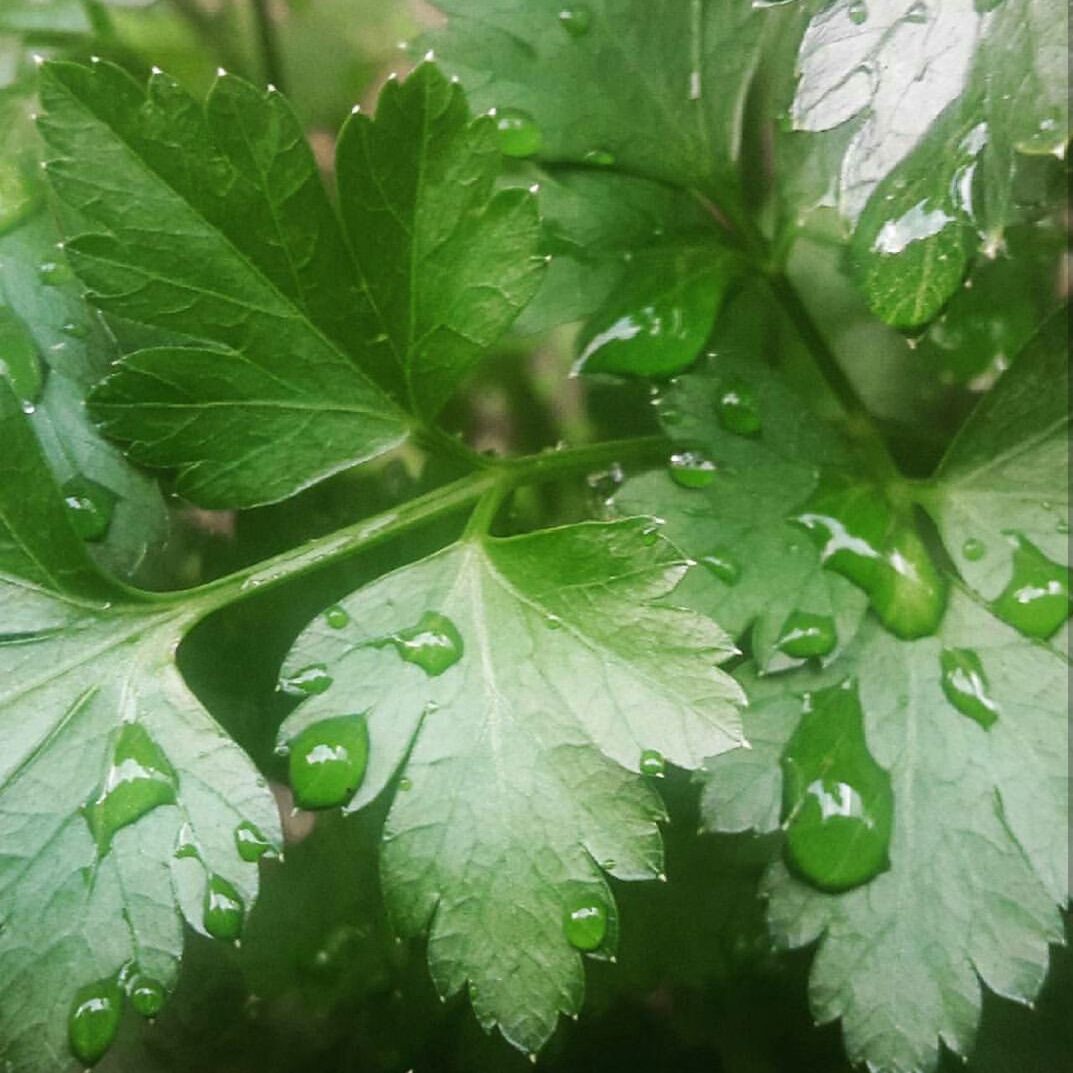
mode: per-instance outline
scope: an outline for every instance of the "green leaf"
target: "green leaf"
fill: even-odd
[[[297,794],[329,768],[339,772],[355,757],[346,737],[359,720],[368,727],[368,767],[350,766],[337,800],[356,810],[381,794],[394,774],[401,776],[386,824],[381,868],[389,909],[403,935],[429,930],[429,961],[438,990],[445,996],[467,988],[479,1020],[524,1050],[535,1051],[547,1041],[560,1014],[579,1010],[584,982],[578,950],[613,954],[617,924],[604,872],[620,879],[652,878],[661,871],[660,799],[638,774],[646,750],[686,768],[738,744],[737,686],[716,667],[734,651],[722,631],[703,616],[653,603],[673,589],[685,566],[645,518],[609,523],[589,523],[508,539],[470,539],[371,584],[341,603],[350,620],[328,615],[308,627],[284,664],[284,688],[316,678],[319,683],[282,730]]]
[[[851,674],[857,681],[867,746],[894,786],[894,811],[889,869],[864,886],[841,894],[824,893],[777,863],[766,880],[771,928],[784,944],[798,946],[820,941],[809,988],[813,1015],[822,1023],[839,1017],[849,1058],[886,1073],[934,1069],[941,1041],[960,1056],[971,1052],[982,999],[980,981],[999,994],[1027,1004],[1034,1000],[1048,968],[1048,944],[1063,941],[1059,907],[1068,899],[1068,758],[1053,743],[1065,733],[1069,666],[1064,656],[1044,645],[1027,641],[958,589],[937,635],[910,642],[898,640],[876,623],[867,623],[845,655],[823,675],[801,672],[746,682],[751,702],[744,721],[753,750],[716,759],[707,764],[702,812],[709,829],[773,831],[780,827],[780,760],[802,713],[802,695]],[[978,667],[975,694],[952,670],[958,662]],[[976,717],[981,695],[996,716],[987,730]]]
[[[7,983],[0,999],[0,1057],[29,1073],[67,1067],[68,1043],[84,1065],[98,1058],[113,1037],[124,990],[147,980],[160,991],[173,987],[182,950],[184,920],[195,929],[233,937],[257,892],[257,867],[237,842],[243,832],[254,831],[266,850],[278,843],[278,821],[272,797],[249,761],[188,691],[173,662],[184,629],[205,610],[192,603],[148,598],[110,582],[95,570],[68,519],[32,431],[7,383],[0,381],[0,429],[5,447],[0,467],[0,730],[6,747],[0,769],[0,975]],[[217,895],[210,912],[210,887]]]
[[[362,355],[361,289],[297,122],[275,92],[260,93],[226,76],[219,79],[204,110],[164,74],[154,74],[145,93],[119,69],[101,62],[88,67],[53,62],[42,69],[40,129],[46,141],[51,185],[68,212],[68,258],[102,310],[188,338],[188,347],[145,350],[127,358],[94,395],[94,414],[111,434],[129,443],[131,457],[151,465],[180,467],[179,491],[206,505],[252,505],[284,497],[331,473],[382,453],[399,443],[408,431],[405,416],[361,370],[340,341],[345,337]]]
[[[461,86],[448,82],[435,66],[426,62],[403,83],[391,79],[381,93],[375,121],[359,113],[351,116],[340,135],[337,164],[341,210],[356,258],[386,337],[380,344],[383,360],[393,362],[415,413],[431,419],[538,290],[543,262],[537,255],[539,227],[535,200],[530,192],[519,188],[493,189],[502,164],[495,121],[490,115],[471,120]]]
[[[949,552],[965,580],[986,599],[996,600],[1009,584],[1016,584],[1017,550],[1025,539],[1058,568],[1070,566],[1069,523],[1069,379],[1066,318],[1064,310],[1050,319],[994,389],[984,397],[955,440],[925,498]],[[1058,622],[1068,616],[1068,606]]]
[[[588,0],[574,4],[551,0],[438,0],[437,6],[449,16],[447,27],[432,37],[438,54],[461,76],[477,106],[517,109],[531,118],[542,135],[542,160],[606,166],[723,196],[736,203],[741,195],[736,168],[741,154],[742,114],[765,32],[765,17],[747,4],[707,3],[697,0],[662,6],[635,0]]]

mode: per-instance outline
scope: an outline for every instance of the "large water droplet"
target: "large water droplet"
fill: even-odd
[[[800,611],[793,611],[787,618],[776,642],[776,647],[792,659],[803,659],[823,657],[831,653],[837,644],[837,630],[831,617]]]
[[[363,779],[368,757],[368,731],[364,716],[344,715],[322,720],[302,730],[290,743],[289,768],[290,780],[296,805],[304,809],[321,809],[339,806],[349,800]]]
[[[35,341],[24,323],[6,306],[0,303],[0,377],[7,379],[15,393],[22,402],[32,402],[38,398],[43,382],[42,369]]]
[[[590,896],[586,896],[571,901],[566,908],[563,921],[564,933],[569,943],[577,949],[588,952],[599,949],[606,939],[608,927],[608,911],[606,906],[600,899]]]
[[[910,639],[932,634],[940,623],[946,607],[947,587],[911,521],[897,515],[880,490],[865,485],[823,486],[809,502],[804,511],[794,519],[808,530],[820,550],[822,564],[846,577],[868,594],[874,611],[886,627],[899,637]]]
[[[164,754],[141,725],[136,722],[123,725],[116,740],[105,779],[97,795],[84,806],[83,812],[101,856],[106,854],[117,831],[159,806],[171,804],[176,800],[177,776]]]
[[[716,411],[721,425],[729,431],[741,435],[750,436],[758,434],[762,428],[753,388],[744,381],[736,380],[722,386],[716,404]]]
[[[848,16],[851,22],[856,25],[860,25],[867,21],[869,13],[866,3],[861,0],[853,0],[848,7]]]
[[[238,853],[243,860],[249,862],[255,862],[273,849],[272,845],[256,825],[248,821],[244,821],[235,828],[235,840]]]
[[[728,585],[735,585],[740,578],[741,572],[740,564],[733,557],[722,551],[714,551],[701,557],[699,561],[714,577]]]
[[[579,38],[587,34],[591,27],[592,17],[590,9],[582,5],[575,5],[569,8],[562,9],[558,15],[560,25],[574,38]]]
[[[969,538],[964,541],[962,548],[962,553],[965,559],[975,562],[981,560],[986,554],[986,545],[980,540],[976,538]]]
[[[70,1049],[75,1058],[87,1066],[93,1065],[103,1057],[116,1037],[123,1009],[123,993],[114,977],[84,986],[77,992],[68,1019],[68,1038]]]
[[[539,152],[543,142],[542,132],[533,117],[522,109],[504,108],[496,111],[495,120],[500,150],[504,155],[516,158],[524,158],[532,156]]]
[[[325,620],[328,626],[334,629],[344,629],[350,622],[350,617],[347,611],[341,605],[334,605],[325,610],[324,615]]]
[[[329,675],[325,663],[314,663],[301,668],[288,675],[280,678],[279,689],[288,695],[300,697],[323,694],[332,686],[334,679]]]
[[[40,264],[37,269],[38,277],[42,284],[46,286],[59,286],[71,280],[72,274],[70,269],[64,261],[47,261]]]
[[[701,489],[710,485],[715,479],[717,472],[717,465],[697,451],[684,451],[672,455],[669,465],[670,474],[675,483],[687,489]]]
[[[404,660],[417,665],[428,675],[434,677],[441,675],[460,660],[463,654],[464,646],[462,637],[454,623],[444,614],[429,611],[423,614],[416,625],[397,632],[381,642],[374,642],[378,648],[386,644],[392,644]]]
[[[642,751],[640,759],[640,770],[642,774],[651,777],[663,777],[666,770],[666,762],[662,753],[652,749],[647,749]]]
[[[203,924],[207,933],[212,937],[225,941],[234,941],[240,937],[244,923],[245,907],[241,896],[232,884],[221,876],[212,873],[207,881],[203,910]]]
[[[128,993],[132,1006],[138,1014],[146,1018],[153,1018],[157,1016],[163,1007],[166,996],[164,986],[154,979],[136,972],[131,978],[128,985]]]
[[[783,785],[783,820],[788,861],[797,872],[821,890],[845,891],[868,881],[887,866],[893,815],[893,794],[889,776],[869,752],[864,734],[863,719],[855,686],[846,684],[816,693],[782,755]]]
[[[950,703],[961,713],[973,719],[986,729],[997,720],[999,711],[990,693],[990,686],[977,653],[969,649],[943,648],[940,658],[942,672],[941,681],[943,691]]]
[[[117,497],[110,489],[82,475],[76,475],[63,484],[62,491],[70,520],[78,535],[85,541],[96,542],[104,539],[111,525]]]
[[[998,616],[1028,636],[1044,639],[1051,637],[1065,622],[1071,613],[1070,594],[1070,570],[1050,560],[1029,541],[1022,536],[1015,537],[1012,576],[1007,586],[991,606]]]

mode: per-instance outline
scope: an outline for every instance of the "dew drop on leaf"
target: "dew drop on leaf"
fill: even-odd
[[[663,777],[666,770],[666,762],[662,753],[652,749],[647,749],[642,751],[640,759],[640,770],[642,774],[651,777]]]
[[[614,154],[609,151],[602,149],[591,149],[584,153],[583,159],[585,163],[599,167],[610,167],[614,165],[616,160]]]
[[[794,610],[787,618],[781,629],[776,645],[779,650],[794,659],[805,659],[826,656],[833,651],[837,643],[837,632],[833,620],[827,616]]]
[[[235,828],[235,840],[237,851],[242,860],[252,863],[258,860],[272,849],[271,844],[257,826],[248,821],[244,821]]]
[[[913,24],[923,24],[927,22],[929,18],[929,12],[926,4],[922,2],[918,2],[913,4],[904,17],[904,21]]]
[[[62,488],[64,500],[72,525],[83,540],[94,542],[104,539],[110,527],[117,498],[111,490],[82,475],[76,475],[65,482]]]
[[[210,936],[223,941],[234,941],[240,937],[244,922],[245,907],[242,899],[235,887],[227,880],[221,876],[213,874],[208,877],[203,910],[203,924],[206,931]]]
[[[962,548],[962,553],[965,559],[975,562],[981,560],[986,554],[986,545],[980,540],[976,538],[969,538],[964,541]]]
[[[955,708],[987,729],[997,721],[999,710],[990,693],[990,686],[977,653],[969,649],[944,648],[940,656],[942,689],[946,697]]]
[[[707,487],[714,481],[717,471],[715,463],[696,451],[684,451],[672,455],[669,465],[671,477],[679,486],[689,489],[701,489]]]
[[[319,721],[304,729],[290,742],[289,775],[296,805],[304,809],[324,809],[342,805],[353,795],[364,777],[368,755],[368,732],[364,716],[342,715]]]
[[[606,906],[598,899],[591,897],[583,897],[573,901],[568,905],[564,914],[564,933],[569,943],[577,949],[585,952],[597,950],[603,943],[607,935],[608,923],[608,912]]]
[[[743,381],[735,381],[720,388],[716,409],[720,423],[726,430],[740,435],[749,436],[758,434],[761,429],[761,421],[752,388]]]
[[[530,114],[520,109],[504,108],[497,110],[495,120],[500,150],[504,155],[515,158],[523,158],[530,157],[538,153],[543,143],[543,138],[540,128]]]
[[[788,861],[795,871],[818,888],[831,891],[847,890],[868,881],[887,866],[893,815],[893,794],[889,776],[869,752],[864,734],[863,719],[855,685],[847,683],[813,694],[799,725],[787,745],[782,756],[783,784],[783,824],[786,836],[785,848]]]
[[[139,723],[125,723],[117,737],[102,786],[93,799],[84,806],[83,812],[101,856],[108,852],[115,834],[123,827],[132,823],[156,807],[175,803],[178,778],[164,754]]]
[[[568,34],[575,38],[583,37],[591,29],[592,17],[590,9],[582,5],[575,5],[571,7],[562,9],[558,15],[559,23]]]
[[[382,642],[374,642],[378,648],[390,643],[405,661],[416,665],[431,677],[437,677],[457,663],[463,654],[464,646],[462,637],[454,623],[444,614],[430,611],[423,614],[416,625],[399,631]]]
[[[866,3],[861,0],[854,0],[848,7],[848,16],[851,22],[856,25],[860,25],[867,21],[869,13]]]
[[[735,585],[740,578],[741,568],[737,561],[726,553],[722,551],[714,551],[701,557],[699,561],[714,577],[728,585]]]
[[[157,981],[137,972],[131,979],[128,985],[128,993],[132,1007],[143,1017],[150,1018],[157,1016],[163,1007],[166,995],[164,987]]]
[[[7,379],[15,393],[21,401],[34,401],[39,397],[43,383],[43,372],[36,345],[32,336],[24,323],[6,306],[0,303],[0,378]]]
[[[347,611],[341,605],[333,605],[324,611],[324,617],[328,626],[334,629],[344,629],[350,622],[350,617]]]
[[[122,1013],[123,1003],[122,991],[114,977],[84,986],[77,992],[68,1018],[68,1037],[70,1049],[76,1059],[89,1067],[101,1059],[116,1038]]]
[[[79,339],[85,338],[89,334],[89,330],[85,324],[72,321],[73,322],[67,322],[62,325],[61,330],[64,334],[72,338]]]
[[[334,679],[329,675],[325,663],[314,663],[301,668],[292,673],[281,678],[279,684],[279,689],[287,695],[300,697],[323,694],[332,686]]]
[[[38,278],[44,286],[59,286],[71,280],[73,276],[70,269],[64,262],[50,261],[40,263],[37,270]]]
[[[36,200],[32,186],[23,170],[15,160],[5,160],[0,163],[0,234],[12,227],[35,205]]]
[[[1022,535],[1015,538],[1012,576],[1007,586],[992,605],[995,614],[1027,636],[1046,639],[1053,635],[1064,623],[1070,614],[1070,570],[1050,560]]]

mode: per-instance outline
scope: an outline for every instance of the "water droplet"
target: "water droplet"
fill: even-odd
[[[93,1065],[101,1059],[113,1042],[117,1034],[123,1007],[123,994],[116,980],[109,978],[83,987],[76,994],[68,1019],[68,1037],[70,1049],[75,1058],[87,1066]]]
[[[887,866],[894,800],[889,776],[868,751],[856,687],[845,684],[813,694],[810,704],[782,754],[783,784],[783,823],[786,835],[785,849],[790,865],[818,888],[831,891],[849,890],[871,879]]]
[[[233,885],[221,876],[212,873],[207,881],[203,912],[203,924],[207,933],[214,938],[224,941],[234,941],[240,937],[244,922],[245,907],[241,897]]]
[[[0,164],[0,233],[5,232],[21,220],[38,202],[32,182],[25,170],[16,159],[5,159]]]
[[[603,902],[597,898],[588,896],[571,902],[566,909],[564,916],[564,933],[569,943],[577,949],[588,952],[596,950],[602,946],[606,938],[608,927],[608,911]]]
[[[743,381],[735,380],[721,388],[716,404],[716,411],[721,425],[728,431],[741,435],[749,436],[758,434],[761,429],[761,421],[752,387]]]
[[[184,859],[188,858],[199,859],[201,855],[189,823],[184,823],[178,832],[174,854],[175,859]]]
[[[400,790],[405,791],[410,791],[412,788],[412,780],[408,777],[404,776],[399,779],[398,785]]]
[[[350,617],[347,611],[341,605],[333,605],[324,611],[324,617],[328,626],[334,629],[341,629],[346,627],[350,622]]]
[[[367,726],[363,715],[342,715],[319,721],[304,729],[290,742],[289,773],[296,804],[302,809],[320,809],[336,807],[348,801],[362,781],[366,767],[369,747]]]
[[[0,304],[0,377],[7,379],[15,393],[22,402],[31,402],[38,398],[43,384],[42,368],[34,338],[22,320],[5,305]]]
[[[115,743],[106,776],[98,794],[84,806],[83,813],[101,855],[107,854],[116,833],[123,827],[132,823],[156,807],[175,803],[178,779],[165,755],[139,723],[125,723],[120,731]]]
[[[563,624],[562,620],[558,615],[550,614],[545,617],[545,624],[548,629],[555,630],[562,628]]]
[[[901,254],[910,244],[935,236],[949,225],[956,222],[954,217],[942,208],[930,208],[927,200],[921,200],[896,219],[886,220],[878,231],[873,244],[873,250],[878,253],[890,256]]]
[[[281,677],[278,688],[287,695],[300,697],[323,694],[332,686],[334,679],[329,675],[325,663],[314,663],[297,670],[291,674]]]
[[[415,626],[399,631],[383,641],[373,643],[377,648],[391,643],[405,661],[417,665],[428,675],[434,677],[441,675],[458,662],[464,651],[463,639],[453,622],[443,614],[429,611],[423,614]]]
[[[740,578],[741,568],[737,561],[722,551],[715,551],[701,557],[699,561],[714,577],[728,585],[735,585]]]
[[[707,487],[714,481],[717,471],[716,464],[696,451],[684,451],[672,455],[669,465],[671,477],[681,487],[689,489],[701,489]]]
[[[131,1004],[137,1013],[146,1018],[152,1018],[157,1016],[163,1007],[166,995],[163,985],[150,977],[137,973],[131,977],[127,989]]]
[[[912,522],[897,514],[878,488],[849,484],[842,486],[823,485],[795,520],[807,529],[818,547],[824,566],[842,575],[868,593],[875,614],[892,633],[908,640],[933,633],[941,621],[946,608],[947,588],[943,575],[937,570]]]
[[[587,7],[580,5],[576,5],[570,8],[563,8],[558,15],[559,23],[569,35],[578,39],[588,33],[591,27],[592,19],[591,11]]]
[[[978,13],[985,14],[997,8],[1004,0],[974,0],[974,8]]]
[[[531,115],[521,109],[503,108],[496,111],[495,120],[500,149],[504,155],[515,158],[524,158],[532,156],[539,152],[543,142],[542,132]]]
[[[923,24],[927,22],[929,18],[929,13],[926,4],[922,2],[918,2],[913,4],[904,17],[904,21],[913,24]]]
[[[831,653],[837,644],[837,630],[831,617],[800,611],[794,611],[787,617],[775,646],[784,653],[794,659],[803,659],[823,657]]]
[[[644,545],[649,546],[655,545],[660,540],[662,526],[662,522],[657,520],[652,524],[644,527],[641,531],[641,540]]]
[[[610,167],[614,165],[616,160],[614,154],[609,151],[601,149],[590,149],[583,155],[583,161],[588,164],[599,167]]]
[[[666,762],[662,753],[656,750],[648,749],[641,752],[640,761],[640,770],[643,775],[654,777],[663,777],[666,769]]]
[[[255,862],[273,849],[272,845],[256,825],[248,821],[244,821],[235,828],[235,839],[237,851],[242,860],[249,862]]]
[[[87,337],[89,333],[88,327],[84,324],[72,321],[63,324],[61,330],[62,332],[72,338],[81,339]]]
[[[38,278],[44,286],[59,286],[69,281],[73,277],[70,269],[64,262],[48,261],[40,264],[37,270]]]
[[[1069,522],[1063,519],[1059,519],[1056,523],[1055,528],[1057,533],[1064,535],[1068,534],[1070,531],[1070,526]]]
[[[1024,537],[1018,535],[1015,539],[1012,576],[1007,586],[993,603],[992,608],[998,616],[1028,636],[1044,639],[1051,637],[1065,622],[1070,614],[1070,570],[1050,560]]]
[[[867,21],[869,13],[866,4],[861,0],[854,0],[848,7],[848,16],[851,22],[856,25],[860,25]]]
[[[979,657],[975,651],[968,649],[944,648],[941,653],[940,660],[942,670],[941,683],[944,694],[955,708],[987,729],[997,720],[999,711],[990,694],[990,687]]]
[[[85,541],[95,542],[103,540],[109,530],[118,496],[108,488],[82,475],[76,475],[65,482],[62,491],[70,520],[76,532]]]
[[[986,545],[980,540],[976,538],[967,538],[963,544],[962,549],[963,558],[973,562],[981,560],[986,554],[987,550]]]

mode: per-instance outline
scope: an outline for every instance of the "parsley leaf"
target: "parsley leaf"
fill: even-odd
[[[478,1018],[524,1050],[535,1051],[547,1041],[560,1014],[579,1010],[584,985],[578,950],[606,956],[615,950],[614,904],[602,872],[623,879],[651,878],[661,871],[660,799],[637,774],[659,761],[695,768],[704,757],[740,745],[737,685],[716,667],[734,651],[721,630],[704,616],[654,603],[673,589],[685,566],[645,518],[610,523],[587,523],[508,539],[474,538],[379,580],[332,608],[300,637],[284,668],[283,688],[309,696],[282,729],[297,801],[319,806],[347,803],[355,810],[379,796],[395,773],[401,775],[386,823],[382,867],[389,909],[404,935],[430,930],[429,961],[441,995],[467,988]]]

